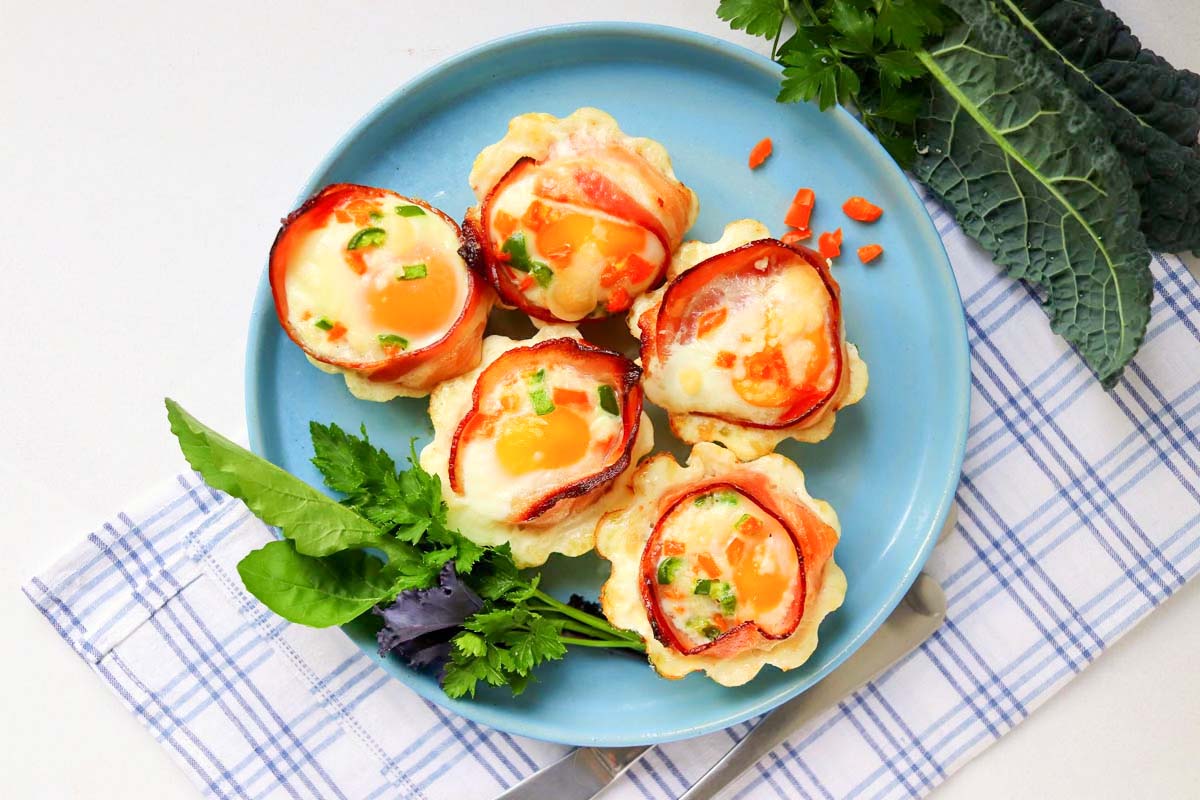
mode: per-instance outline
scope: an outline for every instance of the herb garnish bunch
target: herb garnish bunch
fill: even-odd
[[[734,28],[771,41],[772,55],[783,67],[779,101],[816,101],[823,110],[837,103],[850,107],[893,156],[954,213],[961,228],[1042,301],[1053,329],[1073,345],[1106,387],[1114,385],[1143,340],[1150,313],[1151,285],[1148,248],[1172,252],[1200,249],[1200,78],[1143,48],[1120,19],[1096,2],[1051,0],[720,0],[716,13]]]
[[[343,495],[341,503],[203,425],[172,400],[166,402],[171,427],[189,464],[213,487],[241,499],[258,518],[278,528],[284,537],[248,554],[237,566],[246,589],[275,613],[293,622],[315,627],[337,626],[368,614],[383,622],[378,634],[381,653],[395,652],[417,667],[441,667],[440,680],[449,697],[473,696],[480,682],[509,688],[517,695],[529,685],[536,665],[564,657],[569,646],[645,651],[638,635],[612,627],[593,604],[574,596],[568,605],[539,589],[539,577],[518,571],[508,547],[482,547],[448,526],[439,478],[422,470],[412,450],[407,469],[398,470],[393,459],[363,434],[355,437],[335,425],[310,424],[315,464],[329,488]]]

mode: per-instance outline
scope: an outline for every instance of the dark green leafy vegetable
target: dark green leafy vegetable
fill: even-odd
[[[347,623],[395,594],[382,560],[362,550],[347,550],[320,557],[307,556],[296,551],[294,542],[286,539],[272,542],[244,557],[237,566],[238,573],[248,590],[276,614],[293,622],[313,627],[325,627]]]
[[[237,566],[247,589],[276,613],[294,622],[319,627],[345,623],[374,608],[385,622],[379,638],[382,650],[394,650],[417,667],[443,663],[442,685],[450,696],[474,695],[478,680],[523,692],[537,664],[564,656],[568,645],[645,651],[639,635],[618,630],[591,612],[566,604],[539,590],[537,577],[527,578],[518,571],[508,547],[483,548],[448,527],[439,479],[420,468],[414,451],[410,452],[410,468],[399,473],[391,456],[368,440],[348,434],[335,425],[310,424],[317,466],[329,487],[345,495],[341,504],[204,426],[168,398],[166,402],[171,428],[190,464],[214,487],[241,499],[262,521],[279,526],[285,537],[247,555]]]
[[[369,227],[357,231],[351,238],[347,244],[346,249],[350,251],[366,247],[380,246],[386,242],[387,235],[384,229],[376,227]]]
[[[166,399],[169,423],[189,464],[213,487],[243,500],[254,514],[268,524],[279,527],[284,535],[295,543],[296,550],[304,555],[322,556],[346,549],[380,544],[382,538],[381,531],[369,521],[283,470],[235,444],[202,424],[171,399]]]
[[[966,232],[982,244],[1011,275],[1042,287],[1052,328],[1073,344],[1106,386],[1111,386],[1140,344],[1148,321],[1151,286],[1145,242],[1137,227],[1139,210],[1128,174],[1097,118],[1043,66],[1015,29],[992,11],[986,0],[954,0],[950,4],[963,19],[932,52],[917,53],[937,87],[920,122],[916,173],[953,211]]]
[[[1152,51],[1145,49],[1119,17],[1094,0],[1005,0],[1001,7],[1012,13],[1016,10],[1036,28],[1036,35],[1045,40],[1045,44],[1097,88],[1144,124],[1162,132],[1178,144],[1195,150],[1200,132],[1200,75],[1190,71],[1177,69]]]
[[[780,102],[816,101],[823,110],[837,103],[855,106],[864,124],[902,165],[910,164],[914,155],[914,122],[926,92],[927,77],[914,52],[943,31],[948,16],[939,0],[821,0],[794,4],[789,1],[748,0],[737,5],[753,5],[762,17],[751,18],[746,11],[729,17],[732,27],[754,32],[745,23],[765,18],[768,4],[779,9],[781,25],[785,15],[793,22],[796,31],[778,49],[778,59],[784,67],[779,98]]]
[[[1158,56],[1140,49],[1140,44],[1116,15],[1100,7],[1071,0],[1001,0],[999,6],[1022,28],[1042,59],[1103,121],[1109,137],[1125,161],[1141,203],[1141,227],[1151,248],[1172,251],[1200,249],[1200,156],[1196,144],[1200,121],[1200,75],[1176,70]]]

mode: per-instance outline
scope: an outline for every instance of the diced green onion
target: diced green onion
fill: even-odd
[[[544,368],[540,368],[536,371],[529,374],[528,379],[529,383],[534,386],[542,384],[545,380],[546,372]]]
[[[676,556],[670,556],[660,560],[657,570],[657,581],[660,585],[664,585],[672,583],[678,571],[682,565],[682,559]]]
[[[605,385],[601,385],[597,388],[599,399],[599,404],[602,410],[614,416],[620,416],[620,412],[615,391],[611,386]]]
[[[735,529],[739,529],[747,522],[753,517],[749,514],[744,512],[735,523]]]
[[[397,275],[397,280],[408,280],[421,279],[427,277],[427,266],[424,262],[410,265],[404,265],[402,275]]]
[[[713,582],[711,579],[700,579],[696,581],[693,591],[693,595],[709,596]]]
[[[698,506],[703,506],[711,501],[723,504],[736,505],[739,501],[739,497],[737,492],[730,490],[720,490],[696,497],[694,504]]]
[[[519,231],[509,236],[502,246],[501,251],[509,256],[511,265],[516,269],[523,272],[528,272],[531,266],[531,262],[524,233]]]
[[[736,595],[732,587],[729,583],[723,581],[718,584],[715,594],[715,598],[719,605],[723,614],[727,616],[731,615],[736,611],[737,603]],[[711,592],[709,596],[714,596]]]
[[[553,278],[553,273],[545,262],[533,260],[529,254],[527,241],[524,232],[519,231],[512,234],[501,247],[501,251],[510,257],[510,266],[522,272],[531,272],[539,285],[544,288],[549,285]]]
[[[374,227],[369,227],[357,231],[351,238],[347,244],[346,249],[350,251],[370,246],[378,246],[385,243],[387,236],[385,229]]]
[[[553,279],[553,273],[547,265],[538,261],[534,261],[531,265],[531,272],[540,287],[545,288],[549,286]]]
[[[425,215],[425,210],[419,206],[415,205],[400,205],[395,207],[395,213],[402,217],[413,217]]]
[[[373,210],[369,212],[369,217],[373,220],[377,221],[383,219],[384,216],[383,213],[377,210]]]
[[[392,347],[398,347],[402,349],[407,349],[409,343],[407,339],[401,336],[394,334],[380,334],[376,337],[381,345]]]
[[[315,321],[314,324],[317,328],[324,331],[330,331],[333,327],[333,323],[325,317],[322,316]]]
[[[553,412],[556,407],[550,397],[549,393],[543,388],[538,388],[531,391],[529,395],[535,412],[539,416],[546,415]]]
[[[688,620],[687,627],[710,641],[720,636],[720,630],[711,620],[701,617],[695,617]]]

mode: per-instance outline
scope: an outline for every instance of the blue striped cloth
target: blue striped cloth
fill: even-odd
[[[954,532],[935,552],[927,568],[946,587],[950,611],[944,627],[923,647],[779,748],[740,781],[742,797],[889,798],[922,795],[1018,723],[1196,572],[1200,557],[1200,289],[1177,258],[1156,256],[1153,316],[1142,352],[1113,393],[1103,393],[1079,358],[1051,333],[1031,291],[1002,277],[941,210],[934,214],[955,266],[967,313],[972,352],[972,418]],[[563,753],[563,748],[486,729],[425,702],[393,680],[337,630],[316,631],[282,622],[243,591],[233,566],[242,554],[268,540],[271,533],[243,507],[185,473],[99,527],[76,550],[24,587],[29,599],[178,761],[204,794],[220,798],[489,798]],[[674,798],[752,726],[747,724],[701,738],[655,748],[617,783],[614,798]]]

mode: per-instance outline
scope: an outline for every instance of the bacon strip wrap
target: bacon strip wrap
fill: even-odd
[[[640,425],[642,410],[641,369],[633,362],[621,355],[572,338],[558,338],[506,351],[480,373],[473,389],[471,408],[459,423],[450,446],[448,474],[451,489],[458,494],[463,493],[459,451],[489,417],[480,410],[481,401],[514,373],[535,370],[548,364],[569,363],[595,376],[598,382],[612,385],[620,403],[622,424],[620,444],[610,452],[611,461],[598,471],[565,485],[551,489],[514,514],[510,521],[518,524],[534,522],[549,524],[590,503],[594,496],[628,468]]]
[[[492,302],[491,290],[472,270],[466,269],[467,299],[459,316],[440,339],[424,347],[398,352],[378,361],[345,361],[318,355],[304,345],[289,318],[286,290],[287,275],[295,252],[308,235],[323,227],[336,210],[355,200],[387,200],[418,206],[448,223],[463,241],[462,230],[452,218],[422,200],[403,196],[385,189],[353,184],[332,184],[318,191],[284,219],[270,250],[268,273],[278,319],[288,337],[311,358],[342,369],[358,373],[372,382],[393,383],[420,370],[420,383],[427,387],[470,370],[481,358],[482,334]]]
[[[637,170],[639,176],[650,183],[657,197],[658,213],[641,205],[616,182],[594,168],[586,168],[570,162],[558,164],[553,158],[541,161],[528,157],[519,158],[509,170],[488,192],[479,208],[470,210],[464,222],[466,241],[460,255],[490,283],[505,304],[515,307],[532,317],[549,322],[573,322],[559,319],[548,310],[532,303],[517,284],[524,273],[518,273],[493,243],[489,222],[493,203],[505,189],[532,171],[538,171],[534,194],[543,199],[595,209],[628,223],[644,228],[657,238],[666,254],[647,289],[652,289],[661,284],[672,253],[679,244],[689,222],[690,192],[679,183],[664,176],[637,156],[618,146],[609,146],[596,155],[596,161],[618,160]]]
[[[731,474],[690,483],[667,492],[659,501],[658,518],[643,550],[640,564],[642,601],[655,638],[664,645],[683,655],[731,656],[765,642],[786,639],[794,633],[803,617],[810,594],[816,594],[825,565],[831,557],[838,538],[837,533],[804,504],[780,493],[764,475],[744,469]],[[767,632],[753,620],[746,620],[730,628],[711,641],[688,647],[676,633],[658,598],[657,570],[661,552],[663,523],[675,508],[697,497],[721,489],[731,489],[740,493],[777,521],[792,539],[798,558],[797,585],[787,623],[781,631]]]
[[[642,322],[641,350],[644,364],[649,372],[654,362],[661,363],[669,358],[674,343],[690,341],[696,334],[695,326],[707,306],[693,304],[693,299],[706,289],[705,298],[711,304],[720,299],[719,283],[743,275],[764,275],[755,263],[767,259],[766,271],[791,269],[799,262],[816,271],[828,293],[832,313],[827,321],[830,341],[837,343],[832,354],[835,365],[834,379],[827,392],[797,391],[795,402],[781,410],[778,420],[766,423],[698,411],[687,413],[718,419],[750,428],[779,429],[795,426],[817,416],[841,394],[847,379],[845,343],[843,338],[839,287],[830,274],[825,259],[811,249],[799,244],[787,244],[775,239],[760,239],[711,257],[679,275],[668,285],[658,308],[653,330]]]

